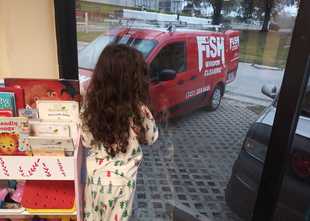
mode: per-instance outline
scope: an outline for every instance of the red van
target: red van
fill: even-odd
[[[101,52],[105,46],[112,43],[125,44],[131,45],[141,51],[146,61],[150,65],[151,95],[151,101],[157,110],[159,119],[174,116],[180,113],[202,104],[206,105],[207,109],[212,111],[217,109],[225,90],[226,85],[235,79],[239,60],[239,31],[229,30],[224,33],[187,29],[181,29],[177,31],[173,31],[165,29],[138,29],[122,28],[108,31],[93,41],[80,52],[78,57],[80,80],[84,82],[84,86],[87,87],[94,68]]]

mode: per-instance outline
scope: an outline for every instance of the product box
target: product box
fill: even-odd
[[[14,115],[13,110],[11,109],[0,109],[0,117],[13,117]]]
[[[37,121],[29,120],[30,128],[31,128],[30,135],[30,136],[39,137],[57,138],[59,137],[68,138],[72,138],[73,140],[74,145],[76,145],[76,139],[78,135],[78,126],[76,123],[70,122],[59,122]]]
[[[78,123],[79,121],[79,103],[74,101],[56,101],[38,100],[37,102],[36,100],[36,105],[39,111],[39,116],[42,121],[64,121]]]
[[[71,138],[63,138],[43,137],[29,137],[29,141],[31,146],[32,151],[38,151],[36,150],[47,151],[55,151],[54,153],[58,151],[65,151],[65,155],[68,156],[73,156],[74,152],[74,146],[73,139]]]
[[[27,108],[22,108],[18,110],[18,115],[21,117],[26,117],[30,120],[40,120],[38,112],[38,109],[34,108],[30,109],[30,108],[25,109]]]
[[[62,123],[51,124],[54,122],[40,122],[39,124],[31,123],[31,121],[30,120],[31,129],[31,133],[30,131],[31,136],[44,137],[55,137],[53,138],[62,137],[70,137],[70,126],[67,124]]]
[[[32,150],[33,154],[33,156],[39,157],[43,156],[47,156],[52,157],[52,156],[57,157],[65,157],[65,151],[63,150]]]
[[[15,97],[16,109],[18,115],[18,110],[22,108],[25,108],[24,95],[23,89],[22,88],[12,87],[0,87],[0,92],[11,92],[15,94]],[[20,116],[19,115],[17,116],[22,117],[24,116]]]
[[[0,117],[0,138],[1,142],[0,155],[10,155],[15,156],[13,155],[26,156],[30,156],[32,155],[28,138],[30,130],[29,123],[27,118],[17,117]]]
[[[8,109],[13,111],[15,117],[16,115],[17,117],[16,107],[15,98],[15,94],[11,92],[0,92],[0,109]]]

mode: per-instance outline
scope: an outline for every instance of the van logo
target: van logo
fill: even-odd
[[[211,36],[209,37],[197,37],[198,50],[199,56],[199,70],[200,72],[203,67],[211,67],[220,65],[220,60],[217,60],[207,61],[204,63],[205,58],[214,58],[221,57],[222,63],[223,64],[225,64],[225,54],[224,41],[224,37],[217,37]]]
[[[239,47],[239,36],[234,37],[230,38],[230,50],[237,50]]]

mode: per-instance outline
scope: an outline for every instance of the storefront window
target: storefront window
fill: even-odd
[[[104,12],[98,12],[101,20],[93,16],[92,11],[88,11],[88,1],[77,1],[80,7],[76,17],[88,15],[88,24],[77,24],[77,33],[79,53],[79,70],[81,79],[90,79],[94,67],[100,53],[105,46],[112,43],[127,44],[137,48],[143,55],[150,68],[151,90],[152,103],[156,107],[158,124],[160,133],[159,138],[154,145],[142,148],[143,158],[138,171],[132,218],[138,220],[181,220],[188,216],[188,220],[200,219],[205,220],[251,220],[277,106],[277,101],[285,69],[298,7],[296,1],[289,5],[282,3],[275,3],[271,10],[269,22],[264,24],[266,5],[256,0],[251,7],[246,0],[240,3],[228,1],[214,1],[223,3],[219,5],[204,1],[193,6],[191,2],[167,1],[150,1],[142,2],[133,0],[125,2],[129,7],[121,4],[105,3],[97,3]],[[296,135],[291,152],[289,168],[283,185],[291,191],[282,193],[279,202],[290,214],[281,219],[276,214],[276,220],[302,220],[310,210],[307,195],[310,154],[307,150],[310,131],[308,90],[304,99],[300,122],[306,129],[297,128],[296,134],[301,133],[303,137]],[[141,3],[148,6],[146,11],[141,11]],[[278,205],[277,214],[283,214]],[[300,192],[299,187],[305,191]]]

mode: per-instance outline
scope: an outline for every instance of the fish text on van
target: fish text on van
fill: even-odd
[[[212,61],[206,61],[205,63],[205,67],[210,67],[219,66],[220,64],[220,60],[216,60]]]
[[[207,58],[215,58],[220,56],[222,60],[222,64],[225,64],[225,54],[224,41],[224,37],[217,37],[211,36],[209,37],[196,37],[197,39],[198,50],[199,56],[199,70],[200,72],[203,67],[204,59]],[[205,65],[207,65],[206,62]]]
[[[236,50],[239,48],[239,36],[234,37],[230,38],[230,50],[233,50],[231,51]]]
[[[221,73],[221,67],[217,67],[219,68],[209,69],[205,70],[204,75],[205,76],[213,75],[214,74]]]

